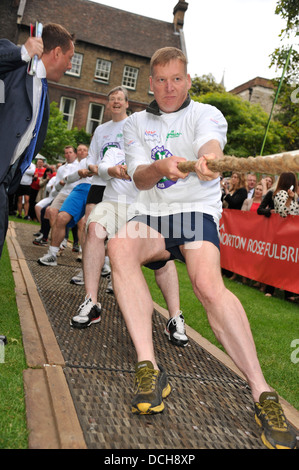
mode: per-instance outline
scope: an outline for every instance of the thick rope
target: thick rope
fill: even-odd
[[[286,172],[292,172],[299,173],[299,155],[285,154],[281,156],[267,157],[258,156],[256,157],[240,158],[233,156],[225,156],[219,160],[211,160],[207,162],[208,168],[212,171],[221,173],[227,171],[242,173],[252,172],[276,175]],[[184,173],[195,171],[195,161],[178,162],[178,169]]]

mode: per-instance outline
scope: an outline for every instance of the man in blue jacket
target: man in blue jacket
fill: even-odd
[[[2,94],[0,102],[0,227],[0,258],[8,226],[8,195],[15,192],[20,182],[22,175],[42,146],[46,136],[49,116],[49,98],[46,94],[39,130],[37,124],[43,86],[47,87],[47,80],[58,82],[65,72],[71,69],[71,60],[74,53],[74,47],[73,36],[60,25],[49,23],[43,27],[42,38],[30,37],[21,48],[6,39],[0,39],[0,77]],[[27,74],[28,63],[37,54],[38,60],[36,75]],[[32,153],[27,151],[33,146]],[[36,143],[33,138],[37,134]]]

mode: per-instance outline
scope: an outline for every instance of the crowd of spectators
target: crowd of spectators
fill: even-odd
[[[258,180],[255,174],[249,173],[246,180],[243,174],[234,172],[230,177],[223,177],[221,183],[223,208],[238,210],[255,212],[268,218],[275,212],[285,219],[289,215],[299,215],[299,182],[294,172],[285,172],[275,178],[269,175],[263,176]],[[259,282],[254,282],[253,286],[258,288],[265,293],[265,297],[272,297],[275,291],[274,286],[260,284]],[[284,291],[284,296],[286,300],[293,301],[298,301],[298,295],[288,291]],[[223,269],[223,274],[233,280],[239,279],[237,274]],[[243,277],[242,282],[247,284],[247,279]]]
[[[51,165],[46,163],[44,158],[37,158],[36,163],[32,162],[24,174],[20,182],[20,184],[16,192],[10,196],[10,206],[9,215],[16,215],[18,219],[30,220],[37,221],[38,219],[35,212],[36,203],[40,201],[48,195],[47,183],[48,183],[50,179],[56,175],[57,169],[60,165]]]

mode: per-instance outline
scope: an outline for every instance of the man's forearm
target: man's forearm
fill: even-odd
[[[136,186],[140,190],[146,190],[150,189],[160,180],[162,176],[159,170],[159,161],[146,165],[146,164],[138,166],[133,176],[134,182]]]
[[[205,155],[212,154],[214,153],[218,158],[222,158],[223,156],[223,152],[221,148],[220,143],[216,140],[211,140],[207,142],[199,149],[198,154],[198,158],[199,158]]]

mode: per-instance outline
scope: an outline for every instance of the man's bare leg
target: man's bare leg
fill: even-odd
[[[170,317],[175,317],[177,313],[180,309],[179,284],[178,279],[176,268],[174,261],[168,261],[163,267],[155,271],[155,276],[156,282],[162,293],[167,305]]]
[[[193,287],[195,293],[205,309],[212,329],[216,337],[226,350],[239,369],[241,370],[246,377],[250,386],[254,400],[258,401],[261,393],[270,389],[265,380],[257,357],[255,346],[246,314],[239,300],[225,286],[221,275],[219,250],[210,242],[196,242],[189,244],[189,248],[181,248],[186,261],[188,271]],[[191,249],[191,245],[195,248],[195,245],[201,243],[201,247],[197,249]]]
[[[97,300],[101,271],[104,264],[105,254],[105,239],[107,234],[105,229],[100,224],[93,222],[88,225],[88,230],[85,237],[84,250],[84,255],[82,259],[83,265],[84,281],[86,294],[91,296],[92,302],[96,305]]]
[[[49,219],[49,220],[51,227],[53,226],[59,211],[59,210],[50,206],[46,208],[45,214],[45,218]]]
[[[170,256],[165,251],[165,246],[164,239],[160,236],[154,236],[150,239],[151,229],[143,224],[136,224],[130,221],[126,226],[121,229],[117,235],[108,242],[108,253],[112,269],[112,274],[114,290],[117,300],[125,320],[127,327],[136,350],[138,362],[145,360],[151,361],[155,369],[158,368],[154,352],[152,334],[152,324],[153,302],[146,282],[141,269],[143,262],[147,260],[153,260],[156,254],[160,253],[159,260]],[[141,228],[147,232],[148,238],[145,237],[135,238],[126,237],[126,227],[133,228],[133,226]]]
[[[86,234],[84,246],[84,255],[82,259],[83,265],[83,272],[86,296],[84,302],[79,306],[77,314],[71,318],[71,325],[76,328],[85,328],[91,325],[91,324],[100,322],[101,318],[101,305],[97,301],[100,276],[102,267],[104,262],[105,250],[104,244],[106,236],[106,231],[99,223],[91,222],[88,227],[88,230]]]
[[[86,237],[86,224],[89,216],[91,212],[96,205],[97,204],[87,204],[85,210],[85,216],[83,221],[83,225],[81,233],[81,240],[80,242],[82,250],[82,253],[84,253],[84,248]]]
[[[180,303],[179,284],[177,270],[174,261],[168,261],[163,267],[155,271],[156,282],[160,289],[166,302],[169,314],[169,319],[164,330],[164,331],[170,342],[177,346],[186,346],[188,343],[188,338],[185,331],[185,323],[183,314],[180,308]]]
[[[64,239],[65,237],[65,233],[67,224],[71,221],[72,217],[71,215],[64,211],[58,213],[54,223],[52,227],[51,244],[51,246],[59,248],[59,247],[61,243]]]

